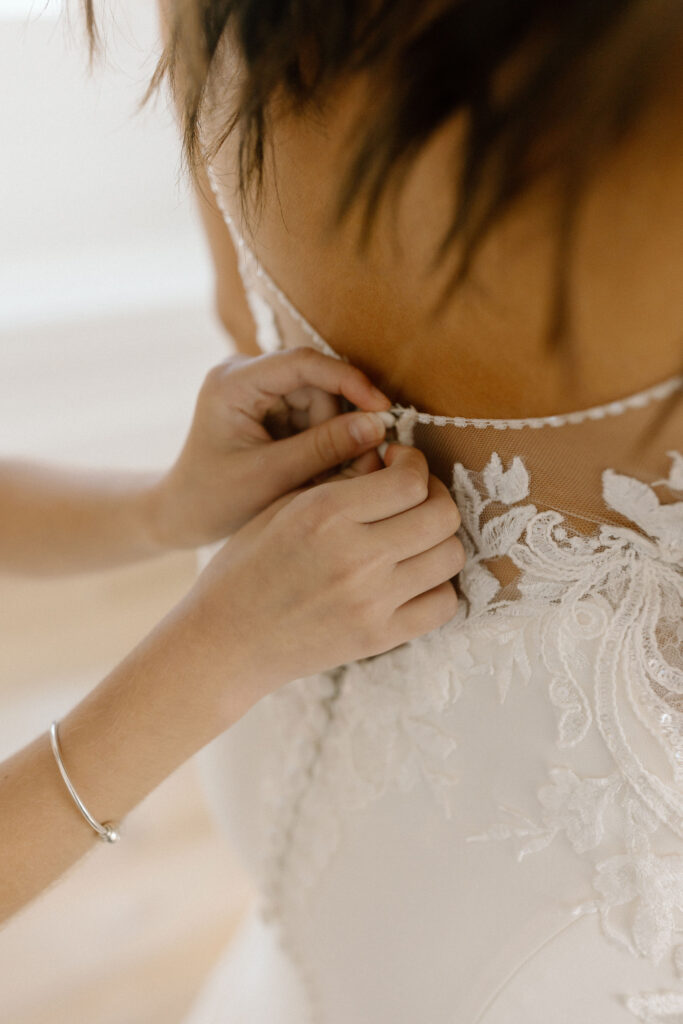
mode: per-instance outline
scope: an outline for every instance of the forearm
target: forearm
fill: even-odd
[[[98,569],[146,558],[162,552],[164,548],[156,528],[156,474],[142,472],[107,472],[53,467],[15,460],[1,460],[0,465],[0,569],[19,573],[47,575]]]
[[[121,822],[121,842],[125,842],[125,815],[186,760],[245,713],[252,702],[243,686],[244,676],[236,664],[224,663],[214,689],[212,679],[218,675],[199,632],[174,611],[108,676],[59,723],[59,738],[64,764],[72,782],[89,812],[99,821]],[[0,764],[0,920],[4,920],[37,895],[100,841],[77,809],[58,771],[47,732]]]

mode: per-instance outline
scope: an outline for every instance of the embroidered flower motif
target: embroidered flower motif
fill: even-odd
[[[539,646],[549,677],[549,697],[558,712],[558,747],[577,747],[594,721],[618,769],[604,778],[582,777],[567,765],[550,770],[551,784],[539,789],[540,820],[536,821],[518,809],[499,804],[504,818],[468,840],[514,840],[519,842],[518,859],[541,850],[562,833],[580,856],[601,848],[608,837],[621,842],[624,851],[594,864],[595,906],[606,934],[635,954],[657,962],[680,946],[683,903],[683,856],[654,853],[649,837],[665,826],[683,838],[683,755],[681,650],[676,640],[682,619],[683,585],[680,564],[683,553],[683,502],[662,505],[653,489],[609,469],[603,473],[603,496],[606,503],[640,529],[603,524],[594,536],[569,536],[561,514],[552,509],[536,512],[527,520],[523,534],[502,547],[521,572],[517,584],[521,602],[492,601],[470,625],[470,637],[484,632],[493,643],[507,641],[506,626]],[[635,727],[626,714],[625,702],[671,760],[674,786],[642,765],[629,732]],[[481,515],[487,501],[474,497],[478,477],[461,469],[454,476],[468,508],[467,531],[476,543],[482,538],[471,518]],[[592,680],[595,717],[585,688],[586,668],[577,640],[596,641]],[[673,463],[667,484],[680,483],[681,456],[670,451]],[[500,472],[500,464],[493,459],[487,468],[492,482]],[[534,629],[518,627],[530,613],[535,616]],[[485,483],[486,494],[498,493],[493,482]]]
[[[480,525],[481,515],[492,502],[511,504],[527,496],[529,492],[529,478],[521,459],[515,456],[509,470],[504,471],[499,455],[494,452],[481,475],[489,498],[482,498],[475,481],[476,475],[466,470],[462,463],[455,463],[453,470],[453,493],[461,515],[461,527],[459,533],[466,553],[466,563],[459,576],[461,592],[467,597],[470,615],[476,615],[490,605],[500,590],[498,579],[482,564],[483,560],[501,557],[506,554],[523,533],[528,523],[536,512],[536,506],[532,504],[516,507],[497,515]]]
[[[554,784],[539,788],[538,798],[543,810],[540,824],[514,808],[499,804],[499,808],[513,823],[497,822],[483,833],[467,836],[469,842],[508,839],[524,840],[517,854],[519,860],[546,847],[559,834],[564,834],[578,855],[600,848],[608,836],[622,835],[628,850],[596,863],[593,886],[599,897],[594,903],[606,934],[635,955],[650,958],[655,964],[674,951],[675,944],[683,937],[683,923],[677,922],[676,911],[683,911],[683,856],[674,854],[658,856],[653,853],[649,836],[658,829],[657,819],[645,806],[635,800],[618,772],[606,777],[582,778],[569,768],[557,766],[549,771]],[[630,913],[617,924],[614,913],[618,907],[628,907]]]
[[[672,952],[675,941],[683,935],[683,927],[676,924],[676,911],[683,911],[683,855],[656,856],[649,851],[641,854],[630,853],[612,857],[598,864],[593,886],[603,897],[598,902],[604,928],[609,934],[636,954],[651,959],[656,965],[667,954]],[[612,920],[614,909],[625,904],[631,905],[632,916],[628,927],[619,928]]]
[[[538,798],[544,810],[541,816],[542,824],[538,824],[515,808],[500,804],[498,808],[514,820],[512,825],[502,822],[496,823],[483,833],[468,836],[467,841],[532,837],[530,841],[523,844],[518,851],[518,859],[544,848],[560,833],[565,833],[576,853],[584,853],[599,846],[605,836],[605,816],[623,783],[617,773],[607,777],[582,779],[567,767],[553,767],[549,773],[554,782],[539,789]]]
[[[621,784],[617,774],[602,778],[579,778],[571,769],[558,767],[551,770],[550,774],[555,783],[539,789],[539,801],[545,809],[543,820],[553,836],[562,829],[577,853],[582,853],[593,849],[601,843],[605,834],[604,816],[609,802],[613,800]]]
[[[459,777],[448,759],[458,745],[455,736],[444,726],[444,713],[459,697],[463,680],[487,670],[474,664],[466,635],[460,630],[443,628],[377,657],[366,659],[308,679],[294,681],[268,697],[280,743],[272,752],[273,762],[285,767],[279,776],[274,775],[266,795],[275,835],[288,837],[285,848],[274,842],[265,861],[264,886],[271,909],[282,905],[283,898],[296,903],[315,882],[338,846],[344,809],[364,807],[391,787],[407,793],[421,777],[427,782],[447,817],[451,816],[449,796]],[[307,849],[304,865],[294,855],[303,843]],[[464,621],[464,607],[459,609],[454,622]],[[294,831],[308,838],[291,842]]]

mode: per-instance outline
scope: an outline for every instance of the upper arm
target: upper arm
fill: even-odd
[[[203,167],[199,167],[196,174],[195,197],[211,254],[215,275],[215,298],[218,317],[234,341],[238,350],[250,355],[260,355],[261,351],[256,340],[256,326],[248,304],[238,267],[237,255],[231,234],[224,220],[212,191],[206,172]],[[165,44],[168,40],[168,0],[157,0],[161,34]],[[182,77],[179,73],[179,81],[182,86]]]

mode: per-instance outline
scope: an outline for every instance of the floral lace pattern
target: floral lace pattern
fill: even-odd
[[[586,906],[598,913],[606,937],[656,965],[669,955],[680,972],[683,967],[683,855],[653,849],[653,837],[683,836],[683,721],[680,628],[683,599],[683,501],[661,505],[652,487],[608,469],[603,472],[603,500],[633,524],[633,528],[600,524],[593,536],[573,535],[560,513],[529,503],[529,477],[519,456],[506,467],[495,452],[480,475],[455,464],[452,489],[463,519],[459,533],[468,557],[459,579],[463,600],[450,624],[389,653],[291,684],[269,697],[282,742],[268,792],[272,835],[264,866],[266,916],[284,922],[305,899],[339,845],[344,809],[364,807],[391,786],[407,792],[420,778],[428,785],[446,815],[450,815],[449,794],[459,778],[449,762],[458,740],[445,726],[446,714],[472,676],[494,674],[501,703],[516,680],[526,683],[531,679],[530,651],[540,652],[547,672],[549,700],[556,714],[558,751],[574,751],[592,729],[597,729],[612,757],[615,770],[603,777],[584,777],[567,765],[554,765],[538,793],[540,812],[536,821],[514,808],[500,806],[503,819],[467,841],[517,840],[519,859],[543,849],[562,835],[579,856],[595,854],[592,900]],[[673,993],[627,996],[627,1009],[644,1022],[680,1021],[681,996]],[[634,720],[644,727],[670,765],[670,780],[639,761],[630,734]],[[519,570],[516,598],[501,597],[501,584],[484,562],[507,556]],[[592,673],[593,694],[586,692],[586,668],[578,639],[595,641],[598,649]],[[671,451],[671,472],[661,483],[675,491],[683,488],[683,456]],[[496,653],[486,665],[472,656],[471,643],[482,638]],[[608,839],[622,848],[613,856],[599,856]],[[626,719],[626,704],[636,719]]]
[[[605,777],[582,778],[569,767],[559,766],[550,769],[550,782],[539,789],[540,818],[535,822],[516,808],[499,806],[506,818],[468,841],[517,839],[519,859],[542,849],[562,834],[578,855],[599,850],[608,835],[622,840],[623,853],[594,862],[594,902],[606,935],[635,954],[659,963],[669,954],[680,974],[683,963],[683,856],[676,853],[658,855],[652,848],[651,835],[668,830],[683,838],[683,719],[680,633],[683,598],[683,501],[661,506],[652,487],[608,469],[603,474],[604,501],[644,531],[603,525],[594,537],[569,537],[558,512],[537,512],[534,506],[518,505],[479,528],[479,518],[487,501],[519,502],[528,495],[528,480],[519,459],[504,473],[495,454],[483,474],[485,500],[461,465],[454,470],[455,488],[468,538],[470,560],[463,573],[462,586],[480,610],[495,594],[490,572],[480,564],[482,551],[508,555],[521,571],[518,585],[524,609],[537,601],[543,659],[550,673],[549,696],[558,713],[558,749],[577,746],[595,723],[618,769]],[[635,716],[657,741],[671,765],[671,784],[641,763],[627,734],[621,705],[626,697]],[[673,993],[629,997],[626,1006],[642,1021],[682,1020],[683,996]],[[594,671],[594,712],[573,665],[580,668],[572,649],[573,634],[600,641]],[[683,457],[671,451],[672,466],[668,479],[659,482],[679,491],[683,483]],[[527,664],[523,653],[513,655],[523,675]]]
[[[390,787],[406,792],[422,782],[450,818],[450,796],[459,779],[454,761],[458,738],[447,713],[473,678],[491,677],[502,704],[514,686],[529,684],[538,661],[556,724],[557,760],[537,791],[537,814],[499,804],[500,819],[468,842],[516,841],[518,860],[564,841],[579,858],[592,858],[592,892],[577,910],[596,912],[607,939],[656,965],[669,959],[683,980],[683,747],[683,500],[661,504],[653,488],[659,484],[683,495],[683,454],[672,450],[669,476],[650,485],[608,468],[602,474],[602,499],[631,526],[599,524],[592,535],[577,534],[559,510],[538,507],[530,498],[530,478],[522,457],[514,456],[506,467],[495,450],[481,474],[455,463],[451,488],[463,518],[459,533],[468,559],[458,579],[462,599],[455,619],[445,627],[386,654],[292,683],[267,698],[279,744],[272,749],[272,768],[263,783],[270,833],[262,867],[263,915],[276,925],[309,993],[311,1024],[324,1019],[303,941],[298,949],[297,915],[340,844],[345,812],[376,800]],[[236,245],[240,271],[263,351],[284,348],[279,319],[282,310],[297,324],[304,342],[333,357],[338,355],[280,289],[245,242],[221,199],[221,190],[209,166],[209,179]],[[625,399],[563,415],[507,421],[431,415],[395,405],[397,440],[412,444],[415,425],[505,430],[557,427],[621,414],[667,395],[682,384],[678,376]],[[683,991],[623,995],[623,1005],[641,1024],[683,1024]],[[582,774],[575,762],[589,737],[598,735],[613,767],[603,775]],[[503,587],[488,565],[504,559],[517,573],[514,583]],[[586,645],[596,652],[587,664]],[[477,657],[481,641],[487,657]]]

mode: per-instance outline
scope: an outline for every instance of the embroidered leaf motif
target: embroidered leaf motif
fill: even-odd
[[[470,614],[475,614],[487,607],[495,597],[500,588],[499,580],[484,566],[478,562],[466,563],[459,576],[460,587],[463,594],[467,597],[470,608]]]
[[[663,484],[674,490],[683,490],[683,455],[675,450],[672,450],[665,453],[671,457],[672,461],[668,478],[658,480],[653,483],[657,485]]]
[[[527,496],[529,492],[529,476],[520,457],[516,455],[513,459],[510,468],[504,472],[499,454],[494,452],[483,472],[483,479],[489,498],[511,505]]]
[[[480,534],[479,519],[484,503],[475,484],[471,478],[470,474],[461,463],[456,462],[453,467],[452,487],[461,517],[461,530],[465,529],[475,543],[479,540]]]
[[[493,518],[484,524],[481,533],[481,549],[479,554],[481,558],[494,558],[507,554],[512,545],[518,541],[526,526],[536,512],[536,508],[533,504],[513,508]]]
[[[683,501],[662,505],[653,489],[639,480],[616,473],[608,468],[602,475],[604,500],[613,508],[639,526],[649,535],[658,540],[664,549],[664,553],[669,554],[673,557],[683,556]]]
[[[673,450],[666,453],[672,458],[672,463],[667,482],[670,488],[679,490],[683,490],[683,454]]]

